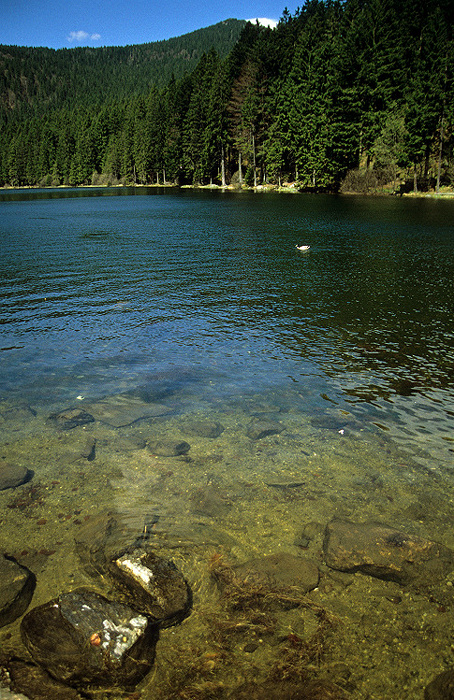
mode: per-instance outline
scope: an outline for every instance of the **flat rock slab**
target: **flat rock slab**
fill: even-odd
[[[454,567],[454,552],[441,544],[408,534],[386,525],[377,523],[354,523],[343,520],[334,520],[326,526],[324,542],[325,563],[334,569],[346,572],[361,572],[381,579],[394,581],[404,585],[412,583],[426,585],[440,582]]]
[[[122,603],[110,601],[93,591],[86,589],[78,589],[72,592],[61,594],[58,598],[33,609],[24,616],[21,625],[21,633],[23,641],[34,660],[58,681],[81,689],[92,685],[105,688],[121,687],[126,689],[133,688],[149,671],[152,667],[159,630],[148,618]]]
[[[193,419],[184,421],[182,427],[185,432],[191,435],[213,439],[219,437],[225,430],[224,426],[220,423],[215,421]]]
[[[164,627],[168,627],[184,619],[189,613],[192,603],[192,596],[190,588],[183,576],[172,561],[163,558],[152,552],[137,547],[114,558],[109,567],[109,572],[114,580],[121,588],[134,607],[147,615]]]
[[[287,489],[303,487],[306,483],[303,481],[295,481],[277,481],[265,482],[267,486],[278,489],[286,490]]]
[[[37,412],[27,404],[22,402],[16,403],[10,403],[5,401],[0,403],[0,425],[7,421],[16,422],[26,422],[37,416]]]
[[[18,564],[15,560],[7,558],[3,555],[0,555],[0,628],[11,623],[25,612],[32,598],[36,583],[36,579],[33,573],[25,567]]]
[[[260,585],[272,588],[286,588],[293,587],[297,588],[299,593],[305,593],[317,587],[319,580],[319,568],[312,560],[285,553],[279,553],[257,559],[251,560],[233,568],[236,579],[242,579],[249,584]]]
[[[95,420],[93,416],[85,410],[81,408],[68,408],[60,412],[51,414],[48,419],[55,423],[56,427],[62,430],[67,430],[93,422]]]
[[[164,405],[157,403],[147,403],[136,397],[120,394],[102,400],[95,403],[84,404],[84,408],[97,420],[107,424],[113,427],[123,427],[131,424],[141,419],[160,416],[170,413],[173,410]]]
[[[26,482],[30,479],[32,472],[27,467],[11,463],[4,460],[0,460],[0,490],[11,488],[14,488]]]
[[[166,457],[178,456],[186,454],[190,448],[190,444],[185,441],[182,441],[170,439],[163,439],[161,440],[152,440],[148,442],[147,449],[154,455]]]
[[[142,437],[133,435],[131,436],[119,436],[117,440],[113,444],[114,449],[118,452],[127,452],[144,449],[146,446],[146,440]]]
[[[191,494],[191,509],[193,513],[214,518],[221,518],[227,515],[231,508],[232,503],[225,490],[215,484],[211,484],[197,489]]]
[[[262,439],[271,435],[279,434],[281,432],[285,429],[285,426],[280,423],[276,421],[268,420],[253,420],[247,430],[247,435],[250,439],[255,440]]]

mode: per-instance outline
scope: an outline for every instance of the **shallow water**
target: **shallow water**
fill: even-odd
[[[154,674],[143,684],[142,697],[234,697],[243,682],[265,680],[268,668],[282,656],[282,629],[299,635],[315,626],[313,611],[281,612],[275,632],[262,638],[253,654],[243,652],[249,638],[235,632],[223,646],[208,614],[220,615],[223,603],[209,573],[209,559],[220,554],[232,563],[282,551],[320,559],[324,579],[311,598],[340,622],[327,638],[314,677],[330,677],[351,698],[421,697],[428,680],[454,663],[448,604],[361,574],[331,574],[322,563],[319,539],[303,550],[300,535],[307,522],[323,527],[335,516],[362,522],[377,520],[454,548],[453,463],[454,433],[453,347],[454,203],[424,199],[346,198],[160,189],[90,190],[11,192],[0,195],[0,413],[3,459],[27,465],[34,473],[30,484],[0,492],[1,548],[31,568],[39,579],[32,606],[89,580],[73,542],[92,535],[98,518],[110,511],[121,524],[123,544],[135,539],[151,516],[158,545],[175,559],[195,590],[193,614],[181,626],[162,632]],[[164,413],[117,426],[101,420],[65,431],[57,430],[49,415],[70,407],[90,407],[102,398],[112,403],[119,395],[126,401],[165,405]],[[186,457],[155,456],[142,444],[167,437],[191,443]],[[194,433],[194,420],[219,421],[225,430],[215,439]],[[279,431],[260,439],[250,438],[250,424],[260,419],[279,425]],[[18,623],[0,630],[0,643],[10,651],[19,649]],[[96,440],[95,459],[81,456],[87,437]],[[311,245],[308,253],[295,251],[295,243]]]

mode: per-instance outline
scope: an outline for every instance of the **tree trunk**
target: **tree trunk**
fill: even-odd
[[[428,183],[428,179],[430,160],[430,147],[431,146],[427,145],[425,153],[424,167],[424,171],[423,178],[424,185],[427,189]]]
[[[254,188],[258,187],[257,186],[257,180],[256,159],[256,155],[255,140],[255,136],[253,133],[252,137],[253,157],[253,162],[254,182]]]
[[[222,187],[226,187],[225,170],[225,158],[224,147],[222,144],[221,163],[221,181]]]
[[[440,138],[438,158],[437,174],[436,187],[436,192],[438,195],[440,188],[441,167],[442,157],[443,144],[444,132],[444,117],[443,114],[441,119]]]
[[[239,152],[238,158],[239,176],[239,184],[241,188],[243,184],[242,167],[242,154],[240,150]]]

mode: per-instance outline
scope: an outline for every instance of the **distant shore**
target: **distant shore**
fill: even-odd
[[[243,191],[264,192],[275,192],[291,194],[317,194],[321,192],[299,189],[294,182],[279,186],[267,184],[254,187],[228,185],[224,186],[215,184],[203,185],[176,185],[172,183],[136,184],[91,185],[81,185],[75,186],[63,185],[43,187],[36,185],[14,187],[10,186],[0,186],[0,191],[44,190],[99,189],[146,188],[192,189],[217,190],[239,192]],[[391,196],[417,198],[434,198],[447,199],[454,198],[454,188],[441,187],[439,193],[434,190],[422,191],[396,192],[384,190],[366,192],[348,191],[333,193],[345,196]]]

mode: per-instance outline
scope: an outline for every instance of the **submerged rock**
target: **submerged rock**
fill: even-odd
[[[93,422],[95,420],[93,416],[82,408],[69,408],[58,413],[54,413],[49,416],[49,420],[53,421],[58,428],[62,430],[66,430]]]
[[[277,489],[285,490],[305,486],[306,482],[305,481],[289,480],[279,481],[265,482],[267,486]]]
[[[35,589],[36,579],[33,573],[25,567],[20,565],[13,559],[0,554],[0,627],[10,624],[24,613],[30,603]]]
[[[192,595],[189,585],[172,560],[157,555],[153,547],[155,540],[155,526],[160,520],[159,514],[153,512],[146,515],[142,531],[129,529],[122,518],[116,519],[109,513],[101,514],[80,528],[75,539],[77,552],[87,573],[105,584],[107,576],[120,590],[132,607],[166,627],[183,619],[189,611],[192,603]]]
[[[75,538],[76,551],[87,574],[91,577],[100,579],[99,584],[108,573],[109,563],[122,551],[132,548],[133,532],[129,531],[126,523],[121,517],[117,518],[105,512],[93,517],[78,528]]]
[[[325,529],[323,525],[315,521],[310,521],[304,525],[303,529],[300,535],[295,538],[294,544],[299,547],[306,548],[310,546],[314,546],[321,549]]]
[[[424,700],[454,700],[454,669],[448,669],[440,674],[428,684],[425,690],[424,696]]]
[[[126,594],[132,606],[149,616],[163,627],[167,627],[180,621],[189,614],[192,603],[192,595],[188,583],[172,561],[163,558],[154,553],[138,547],[122,554],[113,559],[109,568],[109,572],[114,580]]]
[[[286,553],[279,553],[248,561],[232,568],[236,578],[244,579],[248,584],[261,585],[273,588],[282,588],[293,587],[297,589],[299,593],[305,593],[317,587],[319,580],[319,568],[312,560]]]
[[[120,435],[117,440],[113,443],[113,447],[116,451],[123,452],[127,452],[144,449],[146,446],[146,441],[143,437],[134,435],[122,436]]]
[[[219,422],[207,420],[186,420],[183,425],[184,431],[192,435],[214,439],[220,436],[225,430],[224,426]]]
[[[223,560],[222,556],[218,558],[214,557],[210,564],[211,575],[216,580],[226,604],[232,611],[256,609],[269,612],[274,611],[290,610],[304,605],[307,592],[317,587],[319,580],[319,571],[315,562],[304,558],[285,553],[280,553],[248,561],[239,565],[231,565]]]
[[[4,490],[10,488],[14,488],[28,481],[32,477],[32,472],[27,467],[20,465],[10,463],[4,460],[0,460],[0,490]]]
[[[287,680],[271,680],[269,679],[262,683],[252,682],[246,682],[235,691],[235,700],[278,700],[347,700],[347,694],[338,686],[327,681],[310,680],[303,683],[293,683]]]
[[[310,424],[316,428],[320,428],[339,431],[338,430],[343,428],[344,424],[341,417],[326,415],[319,416],[315,416],[310,419]],[[345,416],[343,420],[345,421]]]
[[[3,696],[4,690],[0,688],[0,696],[1,700],[19,700],[26,697],[32,700],[82,700],[82,696],[74,689],[60,683],[51,677],[44,669],[20,659],[13,659],[7,664],[7,668],[11,681],[11,691],[23,693],[20,697],[12,694]]]
[[[77,533],[76,549],[89,576],[100,577],[104,582],[107,576],[122,592],[131,607],[148,616],[155,622],[167,627],[180,621],[190,612],[192,601],[192,593],[189,585],[173,561],[161,557],[152,550],[150,544],[154,540],[153,527],[159,520],[159,514],[149,514],[142,533],[133,540],[130,533],[125,533],[121,523],[105,513],[89,523]]]
[[[124,688],[134,687],[149,672],[153,663],[160,628],[125,604],[110,601],[95,592],[85,589],[79,589],[72,592],[62,594],[56,599],[33,609],[24,616],[21,625],[21,635],[25,645],[35,661],[57,680],[81,689],[92,685],[106,688],[118,686]]]
[[[161,439],[163,440],[150,441],[147,446],[148,450],[155,455],[167,457],[178,456],[186,454],[190,450],[190,445],[185,441],[181,441],[169,439]]]
[[[164,405],[157,403],[145,402],[140,398],[126,394],[118,394],[84,406],[96,419],[113,427],[122,427],[133,424],[138,420],[160,416],[170,413],[172,409]]]
[[[250,439],[254,440],[258,440],[271,435],[278,434],[286,428],[282,424],[276,421],[268,420],[254,420],[249,426],[247,430],[247,435]]]
[[[91,437],[87,437],[79,452],[80,456],[81,457],[89,461],[93,461],[95,459],[96,439],[90,436]]]
[[[402,584],[428,584],[441,581],[454,566],[454,552],[441,544],[408,534],[386,525],[378,523],[355,523],[338,519],[328,524],[325,531],[324,548],[326,565],[334,569],[346,572],[358,571],[381,579],[393,581]]]
[[[197,489],[191,494],[191,509],[193,513],[214,518],[225,516],[231,508],[232,503],[225,491],[215,484],[209,484],[208,486]]]
[[[21,422],[25,423],[36,417],[37,413],[30,405],[24,402],[12,403],[3,400],[0,404],[0,425],[6,422]]]
[[[40,698],[39,696],[34,697],[30,696],[26,696],[22,694],[18,694],[14,691],[9,689],[2,685],[0,685],[0,696],[1,700],[48,700],[48,694],[45,699],[44,697]]]
[[[229,604],[233,604],[235,609],[244,604],[261,607],[261,609],[274,610],[290,609],[301,605],[307,592],[317,587],[319,580],[319,570],[317,565],[314,561],[287,553],[280,553],[247,561],[238,565],[231,565],[223,561],[222,557],[218,560],[214,559],[211,565],[211,572],[221,589]]]

